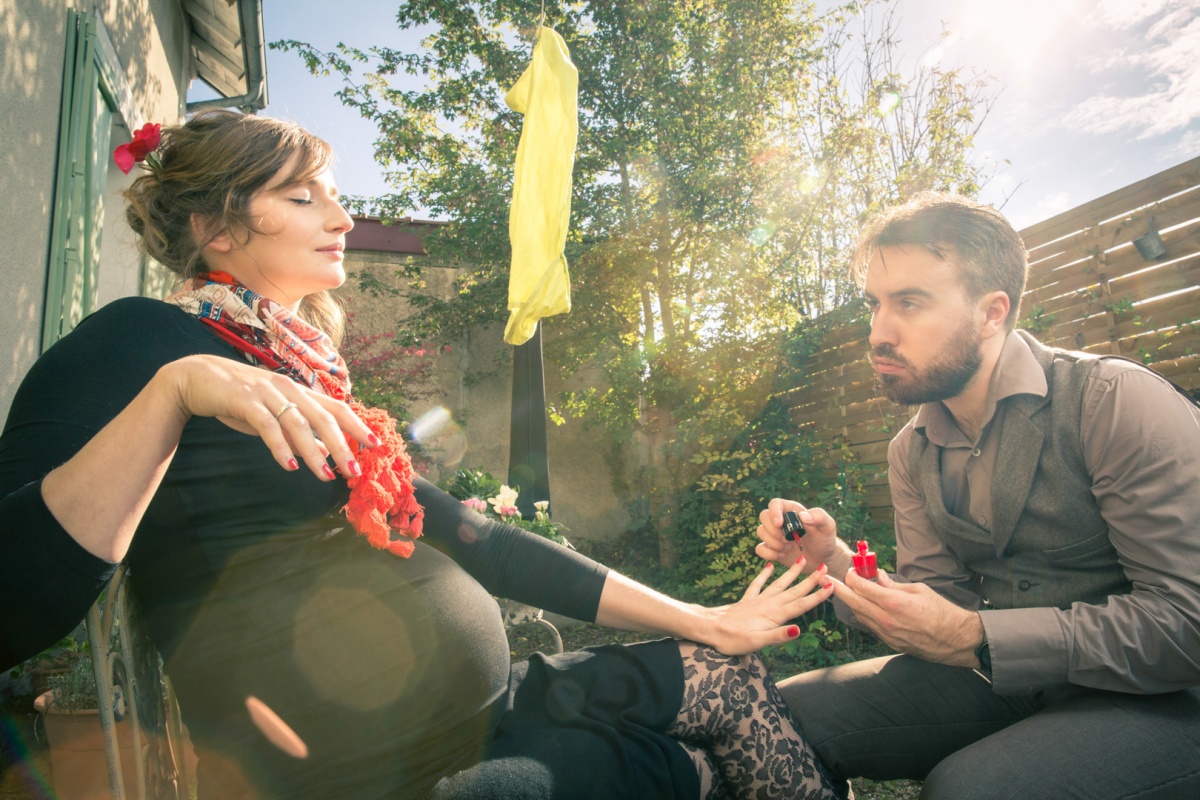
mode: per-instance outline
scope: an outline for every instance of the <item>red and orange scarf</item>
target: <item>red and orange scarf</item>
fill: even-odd
[[[240,285],[228,272],[203,273],[191,282],[191,286],[166,298],[168,302],[195,316],[246,355],[251,364],[286,375],[301,384],[347,403],[382,442],[376,448],[360,448],[356,440],[346,437],[363,472],[360,476],[347,478],[351,496],[343,510],[353,527],[374,547],[408,558],[415,548],[411,539],[422,535],[423,510],[414,497],[412,464],[392,417],[383,409],[365,407],[351,395],[351,383],[345,364],[328,335],[307,323],[291,310]]]

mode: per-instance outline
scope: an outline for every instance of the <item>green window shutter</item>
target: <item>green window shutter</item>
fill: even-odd
[[[113,89],[99,65],[97,41],[97,23],[94,17],[69,10],[67,25],[68,29],[60,121],[56,175],[42,340],[43,351],[68,332],[85,316],[95,309],[106,179],[115,101]]]

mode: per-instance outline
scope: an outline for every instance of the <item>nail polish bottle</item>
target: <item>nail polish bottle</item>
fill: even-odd
[[[799,543],[801,537],[805,535],[806,531],[797,513],[793,511],[785,511],[783,514],[783,530],[786,538],[794,542]]]
[[[877,573],[876,554],[868,549],[868,543],[864,540],[859,540],[856,545],[857,549],[857,553],[852,555],[853,568],[858,575],[869,580],[873,581],[877,580]]]

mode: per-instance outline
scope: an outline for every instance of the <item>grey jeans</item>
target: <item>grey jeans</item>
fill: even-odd
[[[998,696],[980,674],[968,669],[937,665],[906,656],[889,656],[810,672],[782,681],[778,686],[808,741],[814,746],[831,776],[841,779],[863,777],[879,780],[904,778],[924,781],[921,797],[942,800],[1036,800],[1040,798],[1138,798],[1142,800],[1200,799],[1200,688],[1160,695],[1134,695],[1071,687],[1024,696]]]

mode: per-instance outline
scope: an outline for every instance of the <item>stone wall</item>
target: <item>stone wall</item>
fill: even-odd
[[[503,326],[472,330],[447,352],[436,355],[433,394],[410,410],[416,419],[441,407],[462,423],[447,425],[432,442],[442,460],[427,477],[437,480],[462,466],[486,470],[503,482],[507,481],[512,376],[510,347],[502,341]],[[562,426],[548,425],[551,500],[554,519],[569,528],[568,539],[607,538],[629,525],[629,512],[614,492],[612,471],[605,459],[600,437],[569,418]],[[452,296],[457,269],[429,263],[423,254],[355,250],[353,234],[348,243],[346,267],[350,279],[339,293],[353,317],[353,324],[359,332],[386,332],[411,311],[404,299],[371,297],[358,290],[357,272],[367,271],[380,284],[399,289],[405,288],[408,280],[395,274],[410,258],[420,263],[427,288],[447,298]],[[579,389],[598,378],[594,373],[565,380],[553,363],[545,362],[547,402],[553,404],[558,393],[568,388]],[[549,318],[544,326],[570,325],[570,315]],[[477,372],[490,373],[480,380],[469,376]]]

